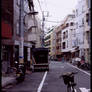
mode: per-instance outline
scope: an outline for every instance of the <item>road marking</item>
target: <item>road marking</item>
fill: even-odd
[[[38,88],[37,92],[41,92],[42,86],[43,88],[43,84],[45,80],[47,73],[47,71],[46,71],[40,84]]]
[[[78,92],[76,91],[78,90],[74,89],[75,92]]]
[[[90,92],[90,89],[82,88],[78,88],[82,91],[80,92]]]
[[[66,64],[70,65],[75,68],[85,73],[90,76],[90,73],[87,72],[82,70],[82,69],[77,68],[77,67],[72,65],[68,63]]]

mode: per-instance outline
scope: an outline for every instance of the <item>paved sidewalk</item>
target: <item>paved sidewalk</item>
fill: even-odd
[[[1,80],[2,86],[2,88],[6,87],[7,85],[16,83],[17,82],[16,79],[16,74],[14,73],[12,74],[10,74],[6,76],[2,76],[1,78],[2,82]],[[26,74],[31,74],[33,72],[29,71],[26,71]]]
[[[16,83],[16,77],[12,77],[8,76],[10,77],[2,77],[2,88],[10,84]]]

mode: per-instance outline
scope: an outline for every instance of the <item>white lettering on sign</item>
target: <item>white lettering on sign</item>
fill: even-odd
[[[82,88],[78,88],[82,91],[80,92],[90,92],[90,89]]]

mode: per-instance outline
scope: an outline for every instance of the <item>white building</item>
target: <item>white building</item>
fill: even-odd
[[[52,33],[53,29],[50,29],[47,33],[46,35],[45,33],[44,40],[45,47],[49,49],[49,55],[51,56],[52,43]]]
[[[32,42],[34,42],[36,47],[41,47],[41,38],[40,40],[41,34],[41,24],[38,18],[37,17],[36,15],[35,19],[34,21],[34,17],[32,15],[28,15],[25,17],[25,21],[26,27],[27,32],[25,32],[25,40]],[[26,35],[27,35],[27,36],[26,37]]]
[[[76,37],[75,34],[75,24],[74,23],[75,19],[75,15],[73,14],[69,15],[64,19],[64,20],[63,24],[64,26],[61,31],[61,42],[62,40],[61,44],[62,48],[61,50],[63,54],[64,56],[65,54],[65,56],[68,61],[71,57],[71,53],[74,49],[76,45],[75,42]]]
[[[75,16],[76,20],[75,18],[76,26],[76,30],[77,42],[78,40],[77,46],[79,46],[79,54],[80,58],[82,56],[84,56],[87,62],[88,62],[88,56],[87,56],[89,53],[89,30],[90,30],[88,21],[89,21],[88,17],[89,19],[88,15],[89,16],[88,4],[88,0],[80,0],[77,5],[76,8],[75,12]]]

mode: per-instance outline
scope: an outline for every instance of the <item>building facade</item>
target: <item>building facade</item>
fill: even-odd
[[[61,61],[61,34],[62,26],[60,25],[56,27],[55,30],[54,30],[56,35],[55,40],[55,45],[56,47],[55,50],[56,48],[55,52],[55,56],[57,60]]]
[[[1,39],[2,37],[1,42],[1,53],[2,67],[2,72],[8,73],[7,69],[9,69],[7,68],[13,65],[13,64],[12,60],[13,62],[13,43],[14,45],[13,38],[13,33],[14,35],[13,28],[13,12],[14,14],[13,9],[13,0],[10,0],[6,1],[8,0],[3,0],[1,6],[2,12],[1,16],[2,14],[1,25],[1,29],[2,27],[1,31],[2,29],[1,34]]]
[[[63,26],[61,32],[61,43],[62,49],[61,47],[62,55],[66,60],[67,61],[69,61],[72,57],[72,52],[75,46],[73,45],[75,45],[74,42],[76,38],[75,37],[75,23],[74,22],[75,16],[76,15],[73,14],[69,15],[65,18],[63,22]]]
[[[45,33],[44,39],[44,43],[45,47],[49,49],[49,55],[51,58],[52,54],[52,36],[53,28],[51,28],[47,33],[46,35]]]
[[[89,36],[90,38],[90,29],[89,20],[90,22],[89,15],[89,5],[88,0],[80,0],[77,5],[76,7],[75,14],[76,20],[75,18],[76,26],[76,34],[78,43],[77,44],[79,47],[79,57],[85,56],[83,57],[85,57],[85,61],[88,62],[89,60],[89,49],[90,41],[89,43],[90,39]]]
[[[2,72],[7,73],[9,69],[9,67],[14,67],[14,62],[17,61],[19,62],[19,51],[20,47],[19,49],[21,39],[20,38],[20,0],[3,0],[1,6],[2,4],[2,35],[1,33],[2,39],[2,47],[1,51],[2,57],[1,56],[2,60]],[[32,47],[39,47],[41,46],[40,41],[40,34],[41,28],[40,23],[39,23],[37,18],[35,18],[34,11],[33,7],[30,7],[29,9],[29,4],[28,0],[24,0],[24,11],[23,15],[24,19],[23,23],[24,25],[24,33],[23,31],[24,39],[24,45],[23,43],[24,51],[23,50],[24,58],[24,63],[28,64],[30,62],[31,56],[31,51]],[[34,37],[32,34],[32,33],[36,35]],[[30,9],[31,8],[33,9]]]

